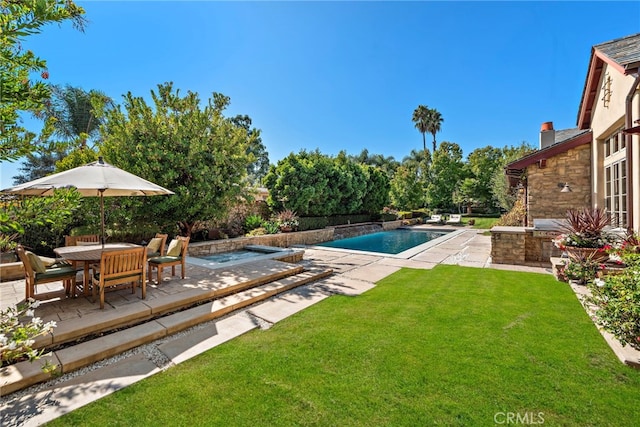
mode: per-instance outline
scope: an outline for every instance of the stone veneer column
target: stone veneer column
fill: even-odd
[[[519,227],[496,226],[490,229],[491,235],[491,259],[492,263],[501,264],[512,264],[521,265],[525,263],[526,257],[525,227]]]

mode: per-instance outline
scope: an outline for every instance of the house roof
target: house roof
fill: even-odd
[[[568,150],[591,142],[592,138],[592,134],[590,129],[585,130],[576,128],[571,129],[557,130],[555,134],[554,144],[527,155],[507,165],[507,175],[511,175],[515,174],[520,175],[523,169],[541,160],[550,158],[558,154],[568,151]]]
[[[602,72],[605,63],[619,72],[624,75],[637,74],[640,66],[640,33],[632,35],[599,44],[592,47],[590,60],[588,70],[578,113],[577,124],[579,129],[588,129],[591,125],[591,115],[595,101]]]

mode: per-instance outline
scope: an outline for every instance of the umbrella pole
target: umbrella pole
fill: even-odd
[[[101,218],[101,239],[102,247],[104,250],[105,238],[105,228],[104,207],[104,195],[103,197],[104,190],[100,190],[100,198]]]

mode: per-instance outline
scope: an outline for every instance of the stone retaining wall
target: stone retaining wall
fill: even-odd
[[[239,251],[248,245],[259,245],[286,248],[295,245],[311,245],[327,241],[333,240],[334,230],[332,227],[319,230],[313,230],[298,232],[282,233],[258,236],[242,237],[201,242],[190,243],[188,250],[190,256],[199,256],[225,252]]]

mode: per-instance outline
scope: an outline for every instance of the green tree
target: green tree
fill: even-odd
[[[13,160],[33,151],[37,148],[39,141],[45,139],[51,131],[51,122],[46,122],[41,132],[41,138],[21,125],[20,120],[21,114],[30,113],[36,115],[42,112],[46,102],[50,96],[49,86],[44,82],[49,76],[46,66],[46,61],[38,57],[30,50],[24,50],[22,43],[27,36],[41,33],[42,27],[50,23],[59,23],[70,20],[76,29],[83,31],[85,23],[84,10],[71,0],[0,0],[0,160]],[[38,73],[41,79],[33,80],[34,73]]]
[[[46,104],[42,116],[52,123],[54,135],[60,138],[71,147],[83,149],[87,147],[87,142],[91,141],[96,142],[100,135],[99,130],[104,121],[104,115],[106,110],[114,107],[113,100],[100,91],[94,89],[87,92],[82,89],[68,85],[64,86],[55,85],[51,87],[52,91],[51,99]]]
[[[351,161],[346,155],[345,151],[341,151],[333,161],[334,165],[334,179],[330,187],[334,196],[338,201],[335,213],[348,215],[362,213],[362,203],[366,193],[368,176],[366,176],[361,165]]]
[[[151,90],[152,105],[148,105],[142,97],[133,96],[130,92],[125,95],[123,106],[108,111],[102,131],[104,140],[101,149],[106,161],[173,191],[176,195],[164,197],[130,198],[126,202],[132,204],[130,220],[138,222],[154,222],[165,228],[176,223],[184,235],[191,235],[203,221],[223,217],[231,205],[235,204],[243,191],[242,183],[250,160],[247,150],[249,139],[246,129],[236,125],[222,114],[230,102],[230,98],[216,92],[201,108],[200,96],[189,91],[182,97],[170,82],[158,85],[157,91]],[[124,203],[124,198],[118,198],[120,203]]]
[[[444,120],[440,112],[435,109],[429,109],[426,122],[427,124],[426,129],[427,127],[428,132],[432,134],[433,138],[432,145],[433,143],[433,152],[435,153],[437,147],[436,136],[437,132],[441,131],[441,126]]]
[[[45,150],[35,153],[27,153],[20,167],[18,175],[13,176],[14,185],[20,184],[46,176],[54,172],[56,167],[56,163],[64,158],[68,154],[63,150],[59,149],[53,151]]]
[[[402,210],[410,210],[422,207],[424,203],[424,189],[422,185],[416,178],[417,171],[410,165],[400,165],[397,169],[393,178],[390,182],[390,200],[393,207]]]
[[[264,181],[269,191],[268,205],[275,211],[290,209],[297,212],[301,216],[317,216],[344,215],[364,213],[378,213],[386,201],[387,184],[386,176],[376,168],[356,163],[343,152],[334,157],[327,156],[318,151],[310,152],[304,150],[297,154],[292,153],[271,167]]]
[[[426,150],[426,134],[429,130],[429,123],[430,109],[426,106],[420,105],[413,111],[412,120],[417,130],[422,134],[423,142],[423,150],[427,151]]]
[[[367,165],[376,167],[386,174],[389,179],[392,178],[399,164],[393,156],[385,156],[381,154],[370,154],[368,149],[364,148],[359,155],[352,155],[348,157],[355,162],[363,165]]]
[[[362,205],[361,209],[363,213],[372,214],[370,215],[380,213],[383,208],[388,205],[390,198],[390,182],[387,174],[378,167],[367,165],[360,165],[364,172],[367,185],[364,196],[361,201]]]
[[[293,153],[271,166],[269,172],[263,181],[269,190],[268,204],[274,212],[284,209],[290,209],[296,212],[301,216],[324,216],[333,214],[336,210],[337,202],[332,196],[330,181],[333,177],[333,163],[329,157],[322,154],[317,150],[313,152],[302,151],[297,154]]]
[[[494,196],[493,191],[492,178],[497,171],[503,172],[503,153],[501,149],[488,146],[487,147],[479,148],[470,153],[465,164],[466,172],[469,177],[465,182],[466,192],[473,196],[473,201],[482,204],[487,207],[494,206],[494,201],[498,200]]]
[[[441,143],[433,155],[433,160],[431,166],[431,180],[427,187],[427,199],[429,207],[447,209],[454,206],[453,196],[456,190],[459,186],[464,178],[464,165],[462,161],[462,151],[458,144],[445,141]]]
[[[516,146],[506,146],[502,148],[502,155],[500,164],[493,173],[491,180],[492,193],[494,198],[502,209],[509,211],[513,208],[517,196],[510,187],[504,168],[510,163],[535,151],[535,147],[524,141]]]
[[[268,153],[261,139],[261,131],[255,128],[251,128],[252,120],[248,115],[238,115],[231,119],[233,124],[244,129],[247,133],[249,140],[249,144],[247,148],[247,154],[251,155],[253,160],[247,167],[247,172],[250,182],[254,184],[259,184],[269,171],[269,160]]]
[[[421,189],[420,201],[414,206],[414,208],[423,207],[426,205],[426,190],[432,179],[431,174],[432,155],[428,149],[424,150],[417,150],[413,149],[409,155],[404,157],[402,161],[402,165],[408,167],[408,169],[414,173],[415,184]]]

